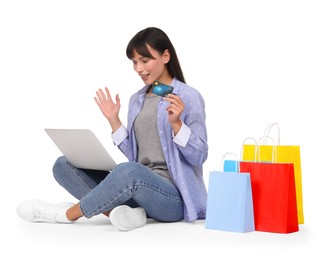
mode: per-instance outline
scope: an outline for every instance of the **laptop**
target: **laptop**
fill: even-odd
[[[93,132],[88,129],[52,129],[46,128],[45,131],[53,141],[62,153],[71,164],[77,168],[110,171],[116,166],[116,163]]]

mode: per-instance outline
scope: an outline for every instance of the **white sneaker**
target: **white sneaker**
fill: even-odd
[[[68,208],[72,207],[75,203],[50,203],[39,200],[30,200],[22,203],[17,207],[17,214],[23,219],[27,221],[34,222],[60,223],[72,223],[73,221],[68,220],[66,216],[66,212]]]
[[[130,231],[134,229],[145,225],[147,221],[147,218],[146,213],[144,209],[140,207],[136,208],[132,208],[128,206],[124,205],[115,208],[111,211],[109,217],[112,224],[121,231]]]

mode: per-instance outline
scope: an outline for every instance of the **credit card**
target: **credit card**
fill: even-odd
[[[152,93],[153,93],[160,96],[165,97],[167,95],[172,93],[174,88],[171,86],[161,83],[157,81],[155,81],[153,85]]]

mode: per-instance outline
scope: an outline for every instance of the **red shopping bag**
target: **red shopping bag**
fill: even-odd
[[[256,162],[240,161],[240,172],[249,172],[251,180],[254,212],[255,230],[260,231],[280,233],[291,233],[299,230],[298,223],[296,196],[294,172],[294,167],[292,163],[274,163]]]

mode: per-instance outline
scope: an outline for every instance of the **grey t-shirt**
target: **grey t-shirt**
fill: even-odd
[[[159,96],[146,96],[142,109],[138,115],[134,123],[136,137],[138,145],[138,162],[148,167],[156,173],[172,182],[167,166],[162,149],[158,133],[157,124],[157,108],[158,104],[162,97]]]

